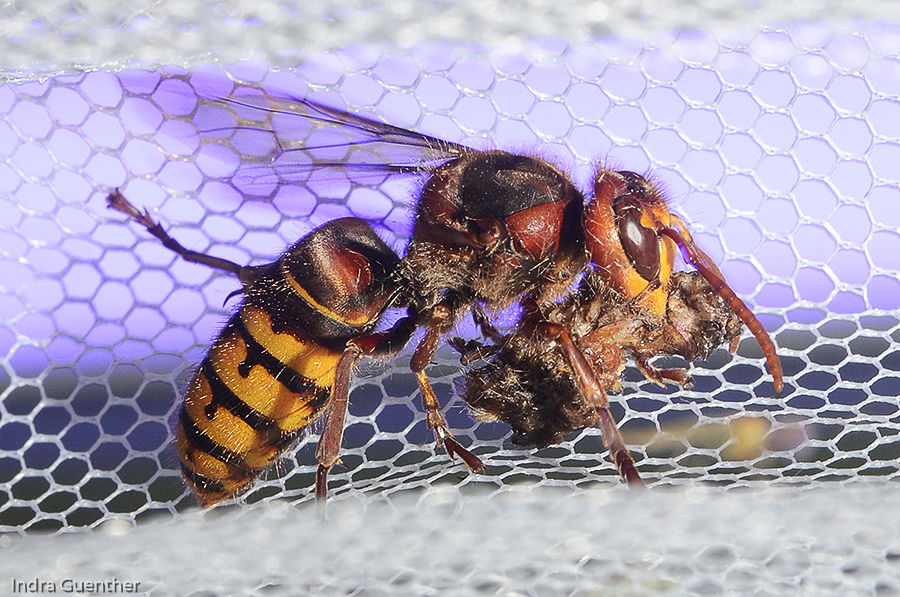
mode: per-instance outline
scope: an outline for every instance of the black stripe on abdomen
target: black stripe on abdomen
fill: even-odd
[[[193,420],[185,407],[182,407],[179,422],[180,425],[190,446],[205,453],[226,464],[234,466],[244,471],[249,471],[241,455],[234,452],[219,444],[200,429]]]
[[[275,420],[261,413],[249,405],[240,397],[233,392],[221,379],[216,371],[211,360],[208,355],[201,365],[200,373],[206,378],[211,390],[211,399],[208,407],[214,412],[215,407],[223,407],[231,414],[245,423],[253,430],[263,435],[267,435],[276,432],[280,435],[280,429]]]
[[[251,367],[257,364],[263,367],[273,378],[281,383],[286,389],[295,394],[308,397],[305,403],[315,412],[322,408],[330,396],[330,387],[322,387],[312,380],[299,373],[273,355],[263,346],[256,339],[245,326],[239,313],[229,323],[228,327],[234,327],[243,340],[246,348],[246,358],[238,367],[238,373],[244,377],[248,375]]]
[[[181,463],[181,470],[184,477],[194,486],[200,491],[211,494],[216,494],[229,495],[230,493],[219,480],[216,480],[196,472],[183,463]]]

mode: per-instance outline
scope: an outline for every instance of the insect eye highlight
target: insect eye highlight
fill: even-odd
[[[629,195],[615,197],[613,206],[618,234],[623,250],[636,271],[647,281],[657,280],[659,276],[661,258],[659,237],[655,230],[644,227],[641,223],[643,212],[641,205]]]

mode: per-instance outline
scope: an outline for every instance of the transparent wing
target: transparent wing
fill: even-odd
[[[199,139],[199,156],[227,164],[222,173],[244,194],[263,197],[270,196],[281,184],[338,178],[369,184],[378,182],[389,175],[427,172],[442,163],[475,150],[465,146],[387,124],[283,93],[268,91],[258,86],[236,83],[230,80],[204,84],[191,75],[163,74],[150,95],[153,103],[164,111],[164,120],[175,120],[190,127],[162,127],[158,134],[178,143],[177,135],[196,135]]]

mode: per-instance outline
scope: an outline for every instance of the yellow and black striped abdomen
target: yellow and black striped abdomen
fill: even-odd
[[[221,333],[189,384],[177,425],[176,446],[182,462],[183,473],[201,505],[210,506],[245,489],[294,442],[302,430],[321,414],[330,396],[338,362],[348,341],[371,330],[397,293],[393,273],[400,259],[381,241],[364,221],[348,218],[325,224],[297,243],[278,262],[259,268],[245,290],[245,300]]]
[[[289,446],[297,436],[321,411],[328,399],[340,353],[325,349],[310,340],[303,342],[293,337],[288,341],[271,331],[263,331],[260,324],[248,326],[244,319],[266,319],[265,314],[245,305],[231,320],[196,373],[185,397],[178,428],[178,448],[183,460],[185,475],[203,505],[210,505],[239,491],[249,484]],[[295,344],[291,359],[283,352],[278,356],[264,347],[268,344]],[[317,378],[306,377],[297,369],[311,366],[320,370]],[[255,336],[247,327],[256,327]]]

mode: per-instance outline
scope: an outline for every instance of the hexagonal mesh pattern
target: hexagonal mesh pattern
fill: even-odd
[[[774,397],[758,346],[746,331],[736,356],[719,349],[707,362],[695,363],[693,390],[659,389],[629,368],[623,393],[612,397],[616,417],[643,474],[650,484],[803,484],[897,477],[900,451],[897,397],[900,392],[900,279],[900,190],[899,28],[875,21],[845,34],[811,23],[720,38],[689,32],[652,44],[610,38],[587,46],[545,41],[520,50],[473,51],[469,48],[421,44],[406,52],[361,47],[311,59],[290,73],[246,62],[226,69],[233,79],[298,95],[479,148],[532,149],[568,168],[583,188],[597,162],[654,175],[701,245],[720,265],[734,290],[749,303],[778,344],[787,379],[784,395]],[[138,521],[192,507],[177,470],[170,423],[182,386],[230,312],[225,302],[237,281],[176,258],[141,229],[103,208],[108,190],[118,186],[133,203],[147,207],[183,245],[242,263],[264,263],[317,224],[350,214],[373,220],[384,238],[401,251],[409,232],[416,182],[392,180],[377,186],[317,182],[270,189],[273,201],[245,201],[228,176],[236,166],[196,142],[181,96],[159,90],[160,71],[130,70],[69,75],[0,86],[0,211],[0,306],[0,398],[0,529],[58,531],[93,527],[110,518]],[[342,459],[332,478],[332,497],[413,490],[436,484],[489,490],[524,483],[572,488],[619,481],[594,428],[538,452],[511,446],[503,424],[475,423],[455,393],[462,371],[455,353],[444,345],[428,372],[456,435],[488,464],[485,475],[471,476],[436,450],[423,418],[407,351],[389,363],[364,363],[356,373]],[[241,501],[311,499],[316,433],[308,436]],[[464,322],[459,333],[473,336],[472,322]]]

